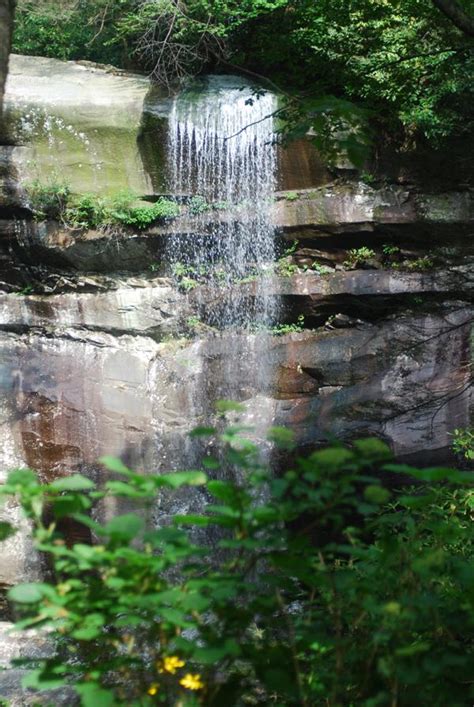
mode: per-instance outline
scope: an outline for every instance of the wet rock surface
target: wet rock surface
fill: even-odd
[[[143,194],[150,189],[150,180],[143,165],[137,141],[140,130],[144,101],[150,86],[148,78],[84,62],[65,62],[50,58],[12,55],[5,95],[6,122],[13,140],[23,146],[14,150],[10,156],[23,182],[30,182],[35,178],[45,182],[49,179],[66,181],[74,192],[86,192],[115,193],[122,189],[131,189]]]

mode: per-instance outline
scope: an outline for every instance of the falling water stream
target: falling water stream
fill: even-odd
[[[193,83],[174,98],[169,116],[168,155],[169,191],[184,200],[195,224],[190,237],[179,234],[170,236],[166,252],[167,265],[198,284],[190,294],[203,321],[210,326],[194,345],[191,364],[195,375],[188,376],[185,388],[187,415],[199,424],[207,424],[212,417],[217,399],[227,399],[247,402],[246,420],[252,424],[258,423],[260,439],[273,421],[273,401],[268,392],[271,386],[272,369],[269,359],[271,328],[278,315],[278,301],[270,295],[276,255],[275,230],[271,220],[271,206],[276,185],[277,161],[273,114],[277,106],[277,96],[266,92],[257,97],[245,80],[234,76],[208,76]],[[183,466],[198,462],[201,451],[198,443],[188,440],[174,461]],[[251,294],[247,285],[250,281],[253,285]]]
[[[168,247],[167,258],[192,277],[211,277],[215,303],[204,314],[207,322],[219,328],[267,326],[275,320],[275,301],[266,296],[267,287],[258,287],[252,299],[243,294],[242,280],[261,282],[264,274],[270,275],[275,256],[275,239],[269,211],[275,188],[277,167],[273,114],[276,108],[277,97],[270,93],[252,95],[252,89],[241,78],[232,76],[210,76],[194,84],[174,99],[169,119],[168,155],[170,191],[187,199],[191,213],[197,216],[198,228],[192,239],[172,238]]]

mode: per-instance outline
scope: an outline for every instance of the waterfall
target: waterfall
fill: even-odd
[[[167,251],[168,262],[198,281],[211,284],[214,305],[204,307],[206,322],[219,328],[234,327],[268,326],[275,318],[275,301],[266,296],[265,277],[270,277],[275,256],[274,228],[270,219],[270,207],[276,183],[276,152],[273,113],[278,105],[276,96],[267,92],[252,93],[251,87],[243,79],[233,76],[211,76],[191,85],[174,99],[169,120],[168,155],[169,188],[171,192],[182,197],[198,225],[192,238],[171,237]],[[243,284],[254,280],[256,284],[251,298]]]

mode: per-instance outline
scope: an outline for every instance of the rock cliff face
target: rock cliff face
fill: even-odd
[[[117,455],[137,470],[165,469],[198,460],[201,449],[187,441],[187,434],[195,425],[213,422],[215,400],[231,397],[244,403],[246,419],[262,434],[266,424],[286,425],[293,429],[300,449],[310,449],[334,435],[344,439],[373,434],[386,439],[399,457],[422,463],[449,458],[450,431],[469,425],[471,403],[473,196],[469,189],[429,192],[413,185],[386,184],[374,187],[349,179],[333,179],[306,144],[280,156],[282,188],[269,208],[280,258],[269,271],[233,281],[226,296],[251,302],[263,285],[267,297],[278,299],[279,321],[265,331],[240,331],[216,326],[210,314],[220,303],[212,279],[203,273],[189,287],[169,269],[169,246],[194,248],[199,238],[213,238],[220,224],[242,223],[247,213],[226,208],[193,215],[183,200],[178,218],[140,232],[129,229],[74,230],[58,223],[35,223],[24,195],[14,189],[14,175],[4,179],[4,208],[0,231],[0,412],[3,434],[1,471],[24,464],[37,469],[44,480],[79,471],[95,477],[102,472],[96,461],[103,454]],[[16,57],[7,96],[11,113],[46,106],[78,133],[95,135],[94,153],[67,143],[59,157],[65,170],[71,173],[78,191],[93,191],[96,185],[73,163],[89,158],[105,164],[96,179],[109,190],[130,183],[153,200],[157,193],[159,161],[143,151],[143,135],[160,151],[159,135],[167,109],[164,99],[152,115],[147,81],[90,67],[47,61],[48,87],[36,94],[41,66]],[[0,571],[0,584],[6,585],[42,571],[24,533],[9,544]],[[29,168],[25,149],[47,158],[38,140],[11,155],[24,180]],[[179,499],[180,510],[202,502],[198,495]],[[159,513],[161,521],[178,509],[164,501]],[[366,248],[363,259],[351,258],[350,250]],[[83,115],[77,112],[76,101],[82,102]],[[77,123],[67,122],[75,111]]]
[[[5,85],[7,77],[9,57],[11,45],[11,39],[13,24],[13,17],[15,5],[15,0],[1,0],[0,3],[0,120],[3,110],[3,98]]]

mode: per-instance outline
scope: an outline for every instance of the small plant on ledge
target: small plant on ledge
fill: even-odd
[[[294,201],[298,200],[299,196],[298,192],[292,191],[288,192],[286,192],[284,197],[286,201]]]
[[[211,207],[203,196],[198,195],[192,197],[189,202],[189,212],[193,215],[199,215],[206,212],[210,210]]]
[[[458,428],[453,431],[452,435],[453,439],[452,444],[453,453],[460,455],[465,459],[469,461],[474,461],[474,429],[464,428]]]
[[[429,270],[435,267],[435,262],[430,256],[426,255],[412,260],[405,260],[401,262],[397,263],[392,263],[391,266],[394,269],[399,270],[420,271],[424,271]]]
[[[319,275],[323,276],[324,275],[330,274],[334,271],[329,267],[321,264],[316,261],[312,263],[311,268],[314,271]]]
[[[270,332],[274,335],[279,336],[294,333],[299,333],[304,331],[305,326],[305,319],[303,314],[300,314],[297,319],[297,322],[292,324],[282,324],[276,325],[270,328]]]
[[[291,258],[287,257],[283,257],[278,260],[276,264],[275,270],[276,274],[282,277],[290,277],[298,272],[299,269],[297,265],[291,261]]]
[[[362,247],[354,249],[349,250],[347,259],[343,263],[344,267],[350,269],[354,269],[363,265],[376,256],[375,251],[368,247],[362,245]]]
[[[61,221],[70,227],[83,229],[94,228],[103,228],[109,226],[125,226],[132,227],[142,230],[154,223],[176,218],[180,214],[180,209],[177,203],[169,199],[159,198],[154,204],[140,204],[137,196],[128,191],[119,192],[115,197],[109,199],[93,193],[77,195],[73,199],[69,185],[55,180],[42,184],[38,180],[26,187],[29,198],[37,220],[44,220],[48,219]]]
[[[25,185],[31,208],[33,210],[35,219],[39,221],[48,219],[60,221],[64,220],[67,211],[71,196],[71,191],[69,185],[52,176],[45,184],[36,179],[30,184]]]

